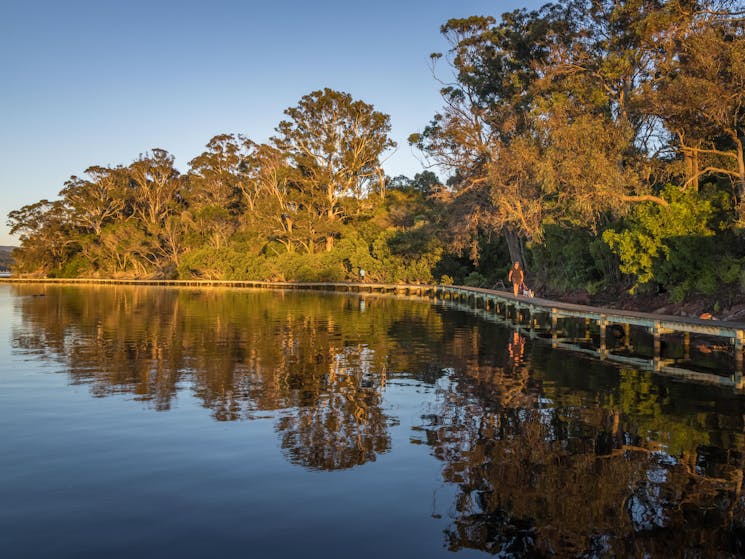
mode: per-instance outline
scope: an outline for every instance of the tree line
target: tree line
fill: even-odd
[[[745,4],[730,0],[564,0],[535,10],[449,20],[441,29],[450,49],[431,55],[433,71],[442,85],[443,109],[408,141],[421,151],[430,166],[414,177],[387,177],[381,165],[395,145],[390,136],[390,117],[348,94],[327,89],[308,94],[286,112],[272,139],[261,145],[239,134],[216,135],[182,175],[168,152],[155,148],[127,166],[88,168],[83,177],[71,177],[55,201],[43,200],[9,213],[11,232],[20,235],[21,247],[15,254],[15,273],[64,276],[247,278],[297,280],[349,280],[361,277],[383,281],[453,281],[486,286],[504,277],[510,261],[522,261],[534,281],[546,289],[598,291],[609,286],[667,291],[677,300],[691,293],[712,293],[726,285],[733,294],[745,291],[745,250],[741,231],[745,215]]]

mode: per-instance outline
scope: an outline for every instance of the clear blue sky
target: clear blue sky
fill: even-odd
[[[7,212],[43,198],[54,199],[69,176],[82,173],[89,165],[129,164],[141,153],[158,146],[174,154],[178,168],[185,172],[188,161],[201,152],[212,135],[228,132],[242,133],[257,141],[265,141],[283,116],[283,109],[295,105],[304,94],[325,87],[345,91],[390,115],[398,151],[384,164],[388,175],[412,175],[422,169],[416,155],[406,143],[407,135],[421,129],[441,106],[437,85],[429,70],[429,53],[447,49],[438,29],[448,18],[501,13],[522,7],[536,8],[545,2],[534,0],[379,0],[375,2],[305,0],[229,1],[59,1],[5,0],[0,6],[0,149],[0,245],[16,244],[5,225]]]

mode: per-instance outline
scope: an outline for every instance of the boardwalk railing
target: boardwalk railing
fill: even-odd
[[[555,348],[563,348],[590,354],[600,359],[629,364],[639,368],[677,376],[688,380],[725,385],[743,391],[743,353],[745,346],[745,323],[719,321],[595,307],[513,295],[507,292],[464,286],[391,284],[382,283],[272,282],[241,280],[161,280],[121,279],[37,279],[0,277],[0,283],[83,284],[279,289],[391,294],[426,298],[476,310],[480,316],[505,324],[533,338],[546,340]],[[729,369],[724,376],[717,371],[707,372],[690,369],[692,336],[699,347],[712,348],[720,355],[731,356]],[[632,338],[638,340],[647,335],[650,344],[642,351],[632,343]],[[704,340],[718,339],[722,343],[714,344]],[[677,355],[670,349],[677,344]]]

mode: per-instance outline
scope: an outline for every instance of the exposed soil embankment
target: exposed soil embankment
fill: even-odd
[[[606,307],[624,310],[631,310],[677,316],[712,318],[722,320],[745,322],[745,297],[742,293],[729,291],[710,296],[697,295],[679,303],[673,303],[667,294],[647,295],[631,295],[626,292],[602,293],[592,296],[585,292],[541,294],[549,298],[572,303]]]

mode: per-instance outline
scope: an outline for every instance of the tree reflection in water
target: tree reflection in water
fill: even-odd
[[[249,419],[260,413],[274,412],[284,452],[290,461],[310,468],[329,470],[352,467],[375,459],[375,455],[390,450],[389,425],[396,422],[381,409],[387,369],[418,370],[428,366],[409,350],[412,337],[405,335],[414,324],[421,339],[435,339],[442,334],[441,314],[434,308],[415,302],[402,302],[384,298],[369,298],[365,312],[359,312],[359,297],[325,297],[298,293],[221,290],[192,291],[175,289],[98,286],[92,287],[45,287],[46,297],[25,296],[18,298],[25,326],[14,334],[15,346],[62,360],[75,384],[88,384],[94,397],[125,392],[160,410],[168,410],[181,389],[189,388],[218,421]],[[37,286],[17,286],[18,295],[36,295],[41,289]]]
[[[745,551],[745,501],[742,494],[743,454],[742,421],[723,429],[713,424],[732,416],[711,412],[677,418],[669,414],[670,394],[653,390],[652,374],[623,369],[617,390],[590,394],[591,404],[549,382],[542,384],[545,374],[533,369],[534,363],[524,357],[525,340],[515,332],[502,355],[492,359],[470,355],[442,389],[441,406],[423,418],[426,441],[444,464],[443,477],[459,487],[446,537],[450,549],[475,548],[506,557],[734,557]],[[732,438],[724,447],[701,444],[723,434]]]
[[[362,312],[358,296],[321,296],[300,293],[113,287],[15,286],[22,324],[12,335],[17,350],[60,360],[74,383],[87,384],[95,397],[123,393],[159,410],[168,410],[180,394],[191,393],[220,422],[272,416],[286,459],[309,469],[336,470],[368,463],[391,448],[390,427],[398,421],[385,412],[385,382],[406,373],[439,390],[416,430],[442,464],[443,479],[458,489],[445,535],[450,550],[473,548],[506,557],[561,556],[592,557],[731,557],[745,552],[745,502],[742,495],[743,449],[743,400],[712,388],[671,382],[654,375],[569,356],[468,315],[412,301],[368,297]]]
[[[390,438],[387,427],[391,419],[383,415],[381,392],[385,376],[379,374],[364,361],[373,357],[373,352],[365,347],[346,347],[328,366],[330,371],[324,377],[326,385],[313,405],[296,408],[293,413],[283,416],[277,426],[282,436],[282,446],[291,462],[298,463],[314,469],[333,470],[355,466],[374,460],[376,455],[390,449]]]

